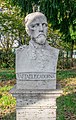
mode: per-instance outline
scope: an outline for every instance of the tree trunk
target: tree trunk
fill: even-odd
[[[66,66],[67,64],[66,68],[70,67],[68,65],[68,52],[67,50],[66,62]]]
[[[74,44],[74,40],[72,40],[71,47],[71,67],[75,66],[73,64],[73,52]]]
[[[63,59],[62,57],[63,63],[62,61],[63,65],[62,64],[64,70],[65,67],[64,64],[64,52],[62,52]]]

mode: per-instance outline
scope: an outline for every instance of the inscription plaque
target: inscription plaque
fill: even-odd
[[[51,80],[56,79],[56,74],[54,73],[50,73],[52,72],[46,73],[36,72],[32,73],[34,72],[21,72],[23,73],[19,72],[21,73],[16,73],[16,78],[19,80],[49,80],[53,79]]]

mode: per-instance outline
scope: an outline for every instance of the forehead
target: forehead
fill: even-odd
[[[46,23],[47,25],[47,21],[45,17],[38,17],[34,19],[33,19],[30,24],[42,23]]]
[[[38,22],[38,23],[43,22],[47,23],[47,19],[45,15],[39,12],[35,12],[35,13],[28,14],[25,18],[25,24],[28,28],[28,24],[29,26],[30,24]]]

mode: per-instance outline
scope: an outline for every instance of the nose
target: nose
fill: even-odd
[[[43,27],[41,23],[39,27],[39,32],[43,32]]]

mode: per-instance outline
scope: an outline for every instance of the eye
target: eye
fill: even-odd
[[[39,26],[39,23],[35,23],[37,24],[32,24],[31,27],[32,28]]]
[[[36,23],[36,26],[39,26],[39,23]]]
[[[31,25],[32,28],[36,27],[34,26],[36,25]]]
[[[42,27],[43,26],[47,27],[47,24],[46,23],[42,23]]]

